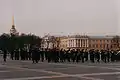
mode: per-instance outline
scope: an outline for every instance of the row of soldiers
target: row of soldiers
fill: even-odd
[[[35,63],[38,63],[38,61],[42,61],[42,62],[46,60],[49,62],[72,62],[70,61],[75,62],[81,62],[83,63],[87,61],[91,61],[92,63],[97,62],[98,62],[102,61],[106,63],[106,62],[110,62],[119,61],[120,59],[120,52],[117,50],[97,50],[93,49],[89,50],[85,49],[79,50],[81,49],[75,49],[77,50],[73,49],[66,50],[62,49],[60,50],[55,48],[53,49],[46,49],[44,50],[37,47],[32,47],[34,48],[27,49],[25,48],[19,49],[15,48],[17,49],[11,51],[10,53],[11,55],[11,59],[14,60],[32,60],[34,64]],[[6,61],[7,51],[7,50],[2,51],[4,52],[3,59],[4,57],[4,61]]]
[[[92,49],[88,51],[87,49],[81,49],[83,50],[77,49],[78,50],[73,49],[73,50],[68,49],[70,50],[66,50],[60,49],[62,50],[53,49],[52,50],[48,50],[44,53],[48,54],[46,55],[48,62],[67,62],[65,61],[72,62],[70,61],[75,62],[82,62],[83,63],[90,60],[92,63],[96,62],[100,62],[100,60],[106,63],[106,62],[110,62],[111,60],[111,62],[118,61],[120,60],[120,55],[119,51],[115,51],[111,50],[112,51],[108,50],[100,50],[102,51]]]

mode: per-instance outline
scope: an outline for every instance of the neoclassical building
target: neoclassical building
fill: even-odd
[[[89,46],[89,37],[85,35],[71,35],[73,36],[68,36],[67,47],[68,48],[76,49],[83,48],[88,48]]]
[[[55,40],[55,43],[51,42],[50,41],[49,48],[53,48],[52,44],[53,45],[54,43],[54,46],[60,49],[100,49],[98,50],[105,49],[103,50],[112,49],[119,49],[120,47],[120,40],[119,36],[115,37],[117,36],[94,36],[80,35],[73,35],[69,36],[64,36],[58,37],[59,39],[60,40],[56,42]],[[45,42],[49,39],[43,39],[45,40],[44,47],[45,48],[47,47],[47,42]],[[45,46],[46,43],[46,47]]]
[[[94,36],[80,35],[71,35],[73,36],[69,36],[61,38],[61,43],[59,44],[61,44],[60,48],[66,49],[70,49],[68,48],[73,49],[84,49],[82,48],[87,49],[99,49],[99,50],[103,49],[107,50],[108,49],[118,49],[120,46],[120,38],[119,37],[111,36]]]
[[[113,37],[109,36],[89,36],[89,49],[100,49],[98,50],[105,49],[111,49],[112,45],[112,41]]]
[[[87,48],[89,47],[89,37],[85,35],[84,36],[80,35],[70,35],[72,36],[68,36],[64,37],[66,36],[62,37],[61,36],[60,43],[60,47],[64,49],[74,49]]]

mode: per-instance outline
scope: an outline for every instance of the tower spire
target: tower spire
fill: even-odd
[[[14,25],[14,14],[12,17],[12,25]]]
[[[10,34],[13,35],[19,35],[19,33],[17,31],[15,27],[14,20],[14,14],[12,17],[12,28],[10,30]]]
[[[14,14],[12,17],[12,27],[14,27],[15,29],[14,18]]]

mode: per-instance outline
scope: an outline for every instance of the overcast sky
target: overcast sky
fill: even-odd
[[[44,35],[45,33],[56,34],[60,34],[64,35],[78,33],[82,34],[101,35],[111,35],[115,34],[120,33],[119,28],[120,30],[120,0],[0,0],[0,33],[7,32],[9,32],[10,29],[12,24],[12,15],[14,14],[15,21],[15,25],[17,29],[19,32],[30,33],[30,32],[40,36]]]

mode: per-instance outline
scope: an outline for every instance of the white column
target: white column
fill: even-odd
[[[81,38],[80,40],[80,48],[81,46]]]
[[[84,47],[83,43],[84,45],[84,39],[82,39],[82,47]]]
[[[76,40],[74,38],[74,47],[77,47],[75,46],[76,44]]]
[[[88,39],[87,38],[87,48],[89,45]]]
[[[74,44],[75,46],[73,47],[76,47],[76,39],[74,39]]]

